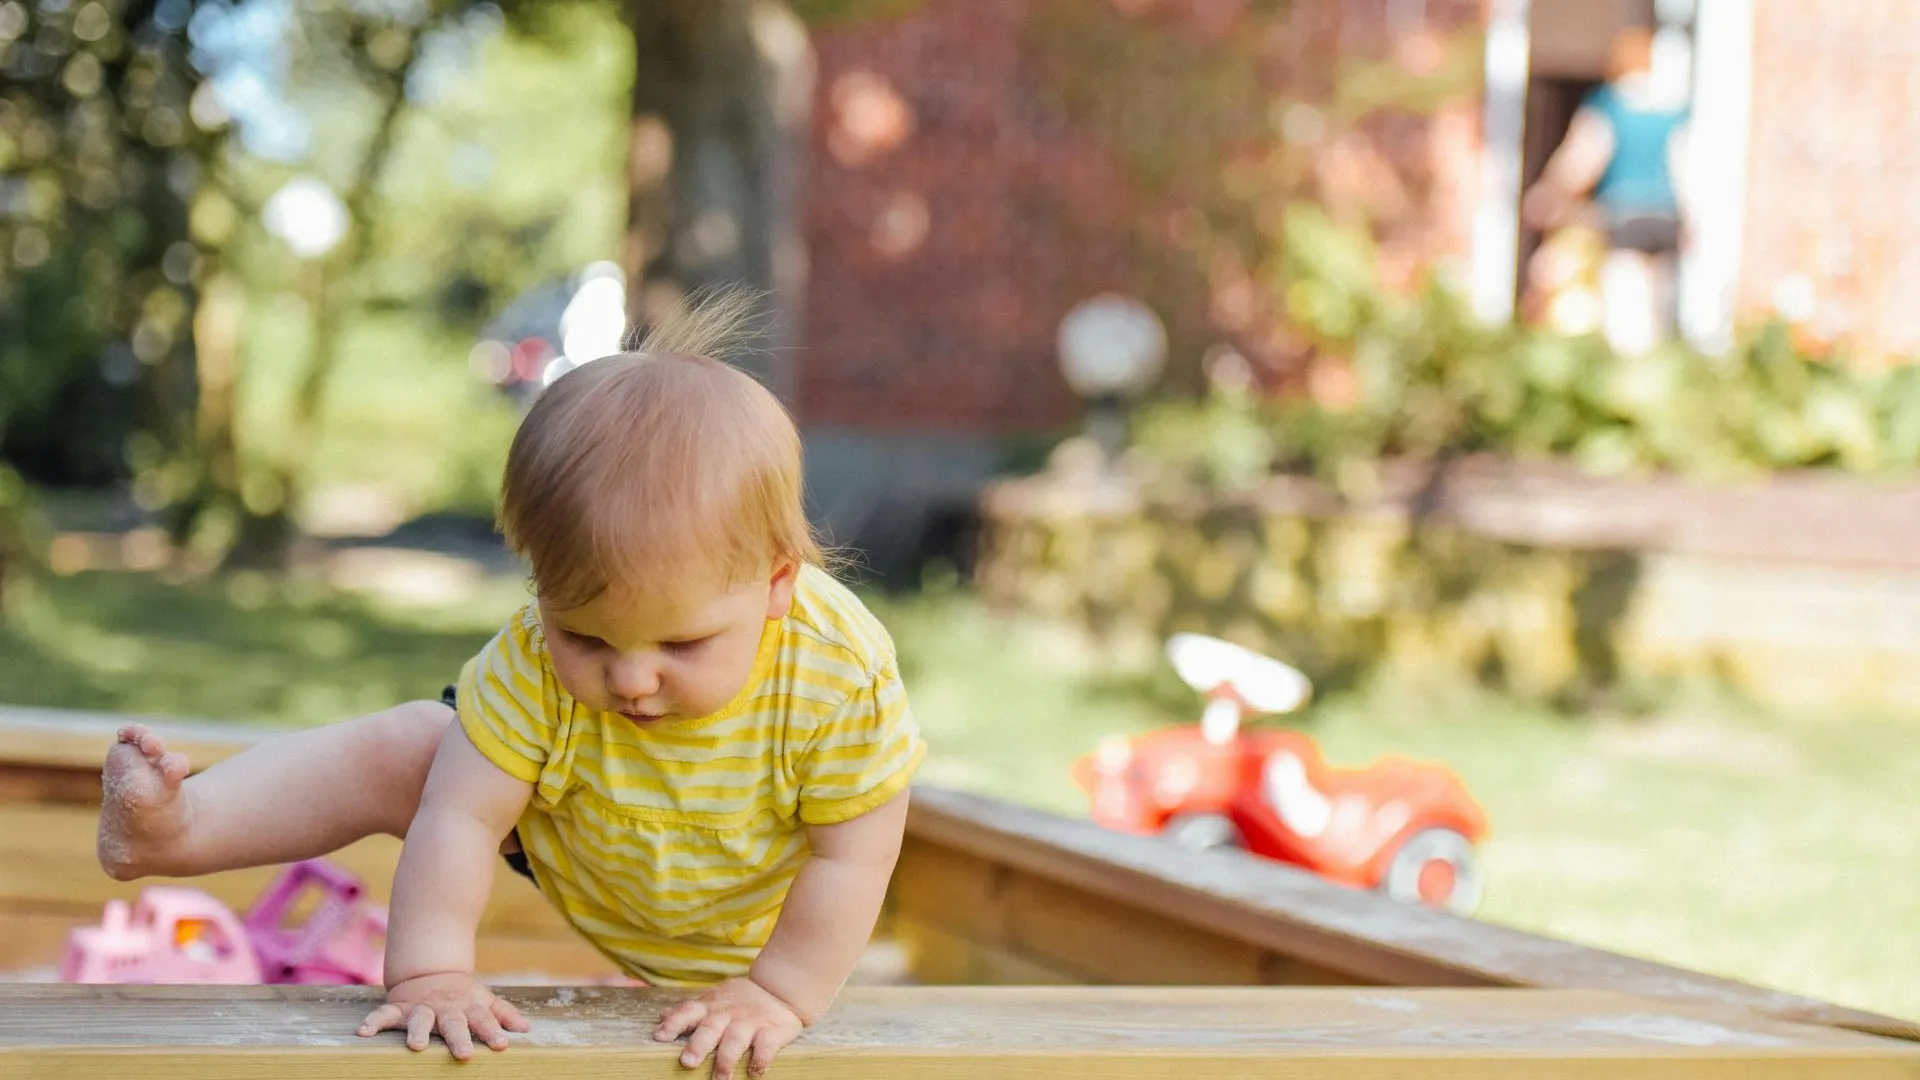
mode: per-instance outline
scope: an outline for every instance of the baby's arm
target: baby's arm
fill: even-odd
[[[493,996],[474,976],[476,930],[490,893],[500,842],[514,826],[531,797],[532,785],[508,775],[476,749],[459,725],[451,725],[434,762],[415,817],[406,838],[394,880],[385,968],[388,1003],[367,1018],[360,1031],[365,1035],[405,1026],[410,1049],[425,1050],[430,1034],[437,1029],[457,1059],[472,1056],[472,1033],[494,1049],[504,1049],[508,1042],[504,1030],[527,1031],[528,1024],[513,1006]]]
[[[713,1052],[715,1080],[729,1080],[738,1060],[751,1050],[750,1073],[761,1076],[777,1052],[826,1011],[870,941],[900,849],[910,795],[905,789],[882,805],[844,822],[808,827],[811,854],[798,871],[769,940],[744,980],[733,980],[698,999],[680,1004],[663,1015],[655,1037],[667,1041],[693,1030],[681,1063],[694,1066]]]
[[[810,1025],[826,1010],[870,942],[901,847],[909,800],[908,792],[903,792],[871,811],[841,823],[808,827],[812,854],[799,870],[771,937],[749,972],[750,978],[789,1005],[804,1023]]]

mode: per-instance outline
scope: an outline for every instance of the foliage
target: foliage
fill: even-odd
[[[0,679],[10,703],[283,724],[318,724],[379,710],[413,698],[434,697],[516,606],[526,600],[524,585],[510,577],[486,578],[455,601],[425,607],[334,589],[310,577],[277,577],[244,571],[183,586],[167,586],[151,575],[120,571],[87,571],[71,576],[37,575],[24,586],[0,634]]]
[[[858,22],[903,17],[911,14],[925,4],[926,0],[791,0],[790,5],[795,14],[811,25],[829,25],[842,22]]]
[[[1288,211],[1276,285],[1290,323],[1310,344],[1316,358],[1305,391],[1256,402],[1228,389],[1201,403],[1170,403],[1150,410],[1138,429],[1147,456],[1180,465],[1211,484],[1236,487],[1272,470],[1313,470],[1340,480],[1353,462],[1394,457],[1430,458],[1480,452],[1535,458],[1570,458],[1598,473],[1663,470],[1713,477],[1789,468],[1828,467],[1864,472],[1920,466],[1920,368],[1870,372],[1805,356],[1783,327],[1762,327],[1725,356],[1711,357],[1674,342],[1643,356],[1615,356],[1600,339],[1477,324],[1458,295],[1433,278],[1407,296],[1383,288],[1368,239],[1302,204]]]
[[[96,483],[125,474],[129,436],[136,455],[179,443],[182,404],[190,398],[192,278],[199,255],[187,240],[186,194],[197,181],[206,143],[188,115],[197,80],[187,61],[187,3],[26,3],[10,0],[0,4],[0,453],[45,479]]]
[[[629,48],[614,4],[554,4],[545,0],[286,3],[282,0],[0,3],[0,341],[0,454],[45,483],[130,481],[135,500],[209,552],[250,536],[273,546],[310,475],[353,480],[331,465],[342,428],[356,460],[365,460],[363,417],[324,415],[369,394],[336,390],[340,372],[374,370],[382,386],[432,386],[438,402],[461,409],[471,331],[510,295],[618,250]],[[328,252],[302,259],[266,220],[271,198],[294,179],[338,192],[348,227]],[[427,507],[469,493],[473,438],[462,438],[441,471],[461,473],[431,492],[408,484],[408,504]],[[429,344],[366,358],[355,352],[370,340]]]
[[[1427,258],[1419,237],[1448,213],[1449,198],[1428,163],[1434,131],[1426,120],[1442,110],[1468,108],[1479,93],[1482,29],[1459,12],[1435,11],[1415,32],[1388,34],[1343,33],[1346,22],[1361,31],[1372,16],[1346,5],[1263,0],[1227,6],[1117,4],[1104,0],[1058,0],[1033,6],[1024,38],[1052,103],[1076,135],[1092,135],[1129,181],[1132,203],[1124,214],[1144,273],[1133,285],[1167,317],[1176,359],[1168,371],[1175,388],[1196,385],[1193,363],[1209,342],[1226,341],[1250,362],[1263,382],[1294,377],[1304,356],[1275,289],[1289,211],[1303,202],[1319,203],[1342,223],[1399,243],[1403,262]]]
[[[11,582],[20,576],[34,554],[35,519],[27,485],[18,473],[4,464],[0,464],[0,620],[4,620]]]

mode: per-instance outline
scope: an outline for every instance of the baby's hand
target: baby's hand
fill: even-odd
[[[527,1032],[531,1026],[514,1005],[496,996],[472,974],[449,973],[420,976],[394,985],[388,992],[388,1002],[371,1013],[357,1031],[364,1038],[386,1030],[405,1028],[408,1048],[417,1052],[427,1048],[431,1034],[438,1032],[455,1058],[464,1061],[473,1057],[473,1035],[497,1052],[510,1045],[506,1032]]]
[[[657,1041],[670,1042],[691,1031],[691,1036],[679,1062],[688,1068],[699,1066],[711,1053],[714,1058],[713,1077],[717,1080],[732,1080],[734,1068],[744,1054],[751,1050],[749,1074],[763,1077],[778,1051],[799,1036],[804,1025],[793,1009],[749,978],[734,978],[716,986],[698,999],[683,1002],[665,1011],[653,1035]]]

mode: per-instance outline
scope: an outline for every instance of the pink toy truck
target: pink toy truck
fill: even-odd
[[[278,984],[350,984],[381,985],[387,917],[385,908],[363,902],[364,892],[359,879],[320,859],[294,864],[281,874],[246,915],[244,922],[266,982]],[[317,903],[303,921],[297,921],[300,904],[310,889],[318,893]]]
[[[59,976],[63,982],[155,984],[258,984],[262,973],[242,923],[227,906],[198,890],[175,887],[156,887],[145,889],[131,909],[125,901],[109,901],[99,926],[76,929],[70,936]]]
[[[309,860],[286,867],[243,919],[220,901],[200,890],[178,887],[154,887],[143,890],[134,906],[118,900],[108,902],[100,925],[73,930],[59,974],[62,982],[141,984],[381,984],[387,917],[384,907],[366,902],[361,882],[323,860]]]

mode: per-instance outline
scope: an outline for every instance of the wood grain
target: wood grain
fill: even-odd
[[[947,929],[904,916],[894,919],[890,927],[891,940],[903,951],[914,982],[924,985],[1008,986],[1075,985],[1087,981],[1080,975],[1051,967],[1033,957],[993,943],[958,934]]]
[[[1455,990],[1034,988],[849,989],[824,1020],[784,1053],[775,1075],[785,1078],[1108,1077],[1166,1077],[1214,1074],[1256,1078],[1492,1077],[1519,1080],[1598,1077],[1913,1080],[1920,1075],[1920,1046],[1819,1027],[1786,1023],[1735,1009],[1592,992]],[[63,1080],[127,1075],[214,1080],[260,1075],[380,1079],[454,1067],[445,1056],[408,1056],[395,1036],[358,1040],[351,1031],[378,996],[365,988],[0,987],[0,1075]],[[536,1025],[511,1050],[483,1061],[490,1077],[684,1077],[673,1047],[650,1043],[645,1032],[662,1007],[683,994],[653,990],[542,987],[506,991]]]
[[[1018,951],[1082,975],[1085,981],[1135,985],[1254,985],[1260,983],[1262,950],[1218,936],[1198,927],[1112,904],[1102,897],[1021,874],[1011,882],[1003,900],[1007,914],[1007,941]]]
[[[249,725],[214,723],[167,718],[0,705],[0,760],[15,765],[81,769],[98,773],[107,751],[115,742],[118,730],[127,723],[141,722],[163,733],[170,748],[186,754],[196,769],[205,767],[279,732]]]
[[[1057,982],[1059,973],[1071,973],[1076,983],[1162,985],[1357,985],[1365,980],[1262,949],[1189,918],[1177,918],[934,845],[910,842],[895,871],[891,906],[914,928],[913,941],[929,943],[911,950],[916,980],[929,984]],[[1033,971],[1052,973],[1052,978],[1030,978]]]

